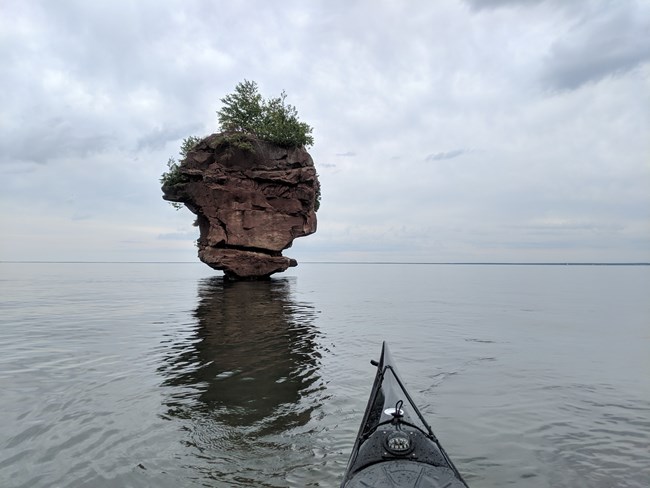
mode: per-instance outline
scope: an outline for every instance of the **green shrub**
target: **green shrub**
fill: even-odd
[[[179,163],[172,157],[170,157],[167,162],[168,170],[162,173],[160,180],[163,189],[172,187],[179,184],[183,184],[188,182],[187,177],[181,173]],[[183,139],[180,150],[180,158],[181,162],[202,138],[192,136]],[[182,208],[182,204],[178,202],[169,202],[174,208],[178,209]]]
[[[211,144],[211,148],[221,147],[226,149],[227,158],[232,155],[232,149],[235,148],[250,152],[254,152],[253,140],[253,136],[244,132],[235,132],[231,131],[229,132],[221,132],[218,136]]]
[[[181,160],[185,159],[190,151],[203,139],[196,136],[188,136],[187,138],[183,139],[183,141],[180,148],[180,152]]]
[[[160,180],[163,188],[167,187],[171,187],[181,183],[185,183],[185,177],[180,171],[180,167],[174,158],[169,157],[167,163],[168,170],[162,173]]]

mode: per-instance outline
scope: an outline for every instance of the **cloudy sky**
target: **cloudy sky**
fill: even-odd
[[[317,234],[297,240],[285,254],[303,261],[531,261],[579,261],[650,262],[650,3],[643,0],[448,0],[444,1],[364,0],[265,1],[211,0],[1,0],[0,15],[0,260],[149,261],[197,261],[192,213],[185,209],[177,211],[161,199],[159,179],[168,158],[176,155],[182,137],[216,132],[218,101],[244,79],[256,80],[264,97],[277,96],[284,89],[303,120],[314,127],[315,144],[311,149],[324,190]]]

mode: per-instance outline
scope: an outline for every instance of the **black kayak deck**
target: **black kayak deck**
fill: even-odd
[[[372,362],[377,368],[377,372],[356,441],[355,442],[341,488],[467,488],[466,484],[440,443],[412,400],[398,374],[387,346],[384,342],[379,362]]]
[[[446,467],[435,467],[424,463],[405,460],[396,460],[388,462],[381,462],[370,466],[364,469],[356,475],[344,486],[348,488],[455,488],[466,488],[465,484],[458,480],[453,470]]]

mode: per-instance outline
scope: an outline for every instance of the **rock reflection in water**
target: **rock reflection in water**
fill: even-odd
[[[312,304],[295,301],[291,292],[292,278],[276,279],[264,282],[231,282],[217,277],[199,282],[198,305],[195,311],[196,329],[189,337],[169,341],[167,359],[159,371],[164,377],[166,419],[180,421],[189,437],[187,446],[198,450],[199,457],[211,466],[195,466],[211,478],[223,480],[226,476],[232,484],[252,482],[261,477],[273,477],[289,468],[278,457],[278,450],[295,449],[294,429],[308,423],[314,410],[320,406],[320,393],[323,388],[318,371],[320,356],[316,345],[317,331],[313,323],[317,313]],[[294,446],[280,445],[289,442]]]
[[[294,404],[319,380],[317,372],[319,355],[314,342],[316,331],[312,323],[316,313],[312,305],[293,301],[290,296],[290,280],[280,279],[263,282],[231,282],[218,278],[201,281],[199,288],[199,303],[195,313],[197,324],[195,340],[179,345],[180,349],[163,371],[166,377],[165,385],[182,387],[168,403],[172,410],[190,409],[219,417],[222,422],[234,425],[248,425],[273,415],[280,406]]]

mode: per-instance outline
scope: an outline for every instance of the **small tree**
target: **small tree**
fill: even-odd
[[[312,127],[305,123],[299,121],[297,111],[294,106],[286,103],[286,94],[284,90],[279,97],[266,100],[259,94],[257,84],[252,81],[245,80],[237,85],[234,92],[221,99],[223,106],[217,113],[221,131],[245,132],[254,135],[265,141],[284,147],[297,147],[313,145]]]
[[[235,87],[235,92],[226,96],[221,99],[223,106],[217,113],[221,131],[230,131],[255,133],[262,124],[263,112],[263,105],[264,101],[258,92],[257,83],[245,80]]]

